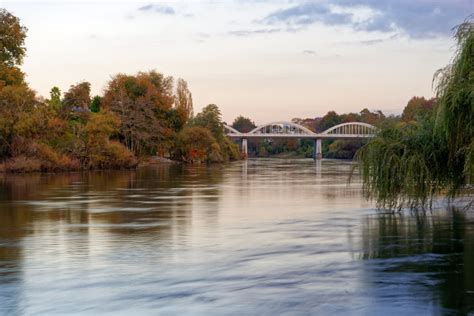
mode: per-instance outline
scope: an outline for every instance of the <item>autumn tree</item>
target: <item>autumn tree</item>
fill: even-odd
[[[99,113],[93,113],[85,126],[84,133],[85,144],[84,159],[84,164],[88,169],[121,168],[128,168],[136,166],[136,162],[133,156],[123,145],[116,141],[112,141],[110,137],[117,133],[120,123],[120,122],[117,116],[110,112],[106,111],[102,111]]]
[[[17,86],[7,86],[0,89],[0,157],[10,156],[13,151],[12,143],[15,135],[18,135],[17,130],[21,119],[26,117],[32,113],[37,103],[35,93],[25,85],[21,85]]]
[[[26,51],[26,49],[24,45],[26,37],[27,27],[20,25],[20,19],[10,13],[4,9],[0,9],[0,34],[2,35],[0,38],[0,61],[7,64],[10,68],[16,65],[21,65]]]
[[[26,51],[25,43],[27,28],[20,24],[20,19],[16,17],[4,9],[0,9],[0,86],[24,84],[24,73],[17,67],[22,64]]]
[[[193,115],[193,104],[192,95],[188,88],[188,85],[186,81],[180,78],[177,81],[175,99],[174,104],[177,111],[183,123],[186,123]]]
[[[178,135],[177,142],[178,140],[178,154],[183,161],[194,163],[207,162],[217,162],[222,161],[222,157],[220,147],[210,130],[201,126],[187,126]]]
[[[222,122],[221,113],[217,105],[213,104],[209,104],[199,113],[198,113],[190,123],[191,126],[199,126],[208,129],[212,135],[215,139],[218,146],[214,148],[214,154],[218,150],[220,154],[221,160],[232,160],[240,158],[240,152],[237,145],[224,135],[224,123]],[[220,160],[218,159],[214,159],[215,161]]]
[[[65,107],[69,110],[80,111],[88,111],[91,100],[90,91],[91,93],[91,86],[89,82],[84,81],[74,85],[71,85],[68,91],[64,95],[63,103]]]
[[[407,122],[415,120],[421,116],[425,116],[431,113],[434,107],[435,102],[434,98],[428,100],[423,97],[417,97],[415,96],[410,99],[404,109],[401,117],[403,121]]]
[[[172,109],[174,99],[173,90],[173,79],[155,71],[141,72],[134,76],[130,75],[120,74],[114,76],[107,86],[102,102],[102,107],[108,109],[117,114],[121,122],[119,130],[121,138],[125,145],[137,155],[146,154],[162,153],[168,149],[173,132],[166,119],[166,113]]]

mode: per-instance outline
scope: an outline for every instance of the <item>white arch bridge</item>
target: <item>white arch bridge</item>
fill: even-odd
[[[353,122],[343,123],[332,127],[320,133],[316,133],[301,125],[291,122],[273,122],[267,124],[261,125],[246,133],[242,133],[230,126],[224,125],[226,135],[233,139],[241,140],[242,144],[242,151],[246,156],[248,152],[247,139],[267,139],[278,138],[289,139],[293,138],[304,139],[312,139],[315,143],[314,159],[322,159],[322,152],[321,139],[367,139],[373,137],[377,131],[376,127],[366,123],[358,122]]]

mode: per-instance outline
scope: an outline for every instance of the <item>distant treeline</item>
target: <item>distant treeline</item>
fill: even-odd
[[[435,104],[435,99],[426,99],[422,97],[411,98],[400,116],[386,116],[380,111],[370,111],[366,108],[358,113],[354,113],[338,114],[334,111],[330,111],[322,117],[310,118],[303,119],[299,118],[292,119],[292,122],[302,125],[315,132],[323,132],[329,128],[342,123],[351,122],[363,122],[379,127],[390,122],[412,122],[428,115],[432,112]],[[288,154],[292,153],[295,157],[304,157],[308,158],[313,157],[314,142],[310,140],[283,139],[271,140],[256,140],[254,139],[249,141],[249,156],[270,156]],[[359,148],[367,142],[363,140],[323,140],[323,158],[352,159]],[[232,122],[232,127],[241,132],[248,132],[256,127],[255,123],[250,118],[239,116]]]

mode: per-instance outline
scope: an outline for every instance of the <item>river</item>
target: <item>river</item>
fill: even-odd
[[[84,173],[9,175],[0,179],[0,315],[98,314],[127,315],[392,315],[474,314],[474,213],[449,209],[438,209],[428,216],[392,215],[377,213],[373,205],[362,196],[360,178],[356,175],[347,183],[353,165],[349,162],[324,160],[318,163],[308,160],[251,159],[222,165],[202,166],[162,165],[141,168],[135,171],[101,171]]]

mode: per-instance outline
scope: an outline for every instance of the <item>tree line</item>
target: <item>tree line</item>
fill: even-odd
[[[91,84],[85,81],[72,85],[64,93],[57,87],[53,87],[48,98],[38,97],[25,81],[25,74],[20,70],[26,52],[25,43],[27,28],[21,24],[19,19],[4,9],[0,9],[0,133],[0,171],[24,172],[31,171],[51,171],[112,168],[134,168],[141,159],[154,155],[165,156],[187,162],[218,162],[241,158],[238,147],[224,136],[221,115],[218,107],[211,103],[195,116],[193,113],[192,95],[185,80],[166,76],[156,71],[140,72],[134,75],[118,74],[112,77],[101,96],[91,96]]]

